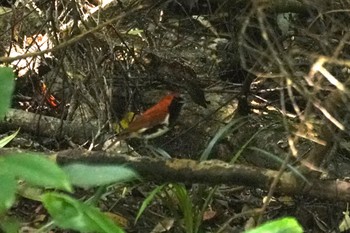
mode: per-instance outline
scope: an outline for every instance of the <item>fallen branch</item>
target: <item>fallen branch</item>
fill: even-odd
[[[160,182],[204,183],[207,184],[223,184],[240,185],[268,190],[271,182],[278,172],[277,171],[260,168],[241,165],[233,165],[217,160],[211,160],[202,162],[186,159],[174,159],[168,160],[156,159],[148,157],[133,157],[119,154],[113,155],[100,151],[93,152],[84,150],[68,150],[56,153],[56,160],[58,164],[62,165],[74,163],[80,163],[98,165],[104,164],[113,165],[124,165],[133,169],[145,180]],[[306,177],[310,183],[307,183],[290,172],[284,172],[276,189],[276,193],[292,195],[307,195],[323,199],[342,201],[350,201],[350,183],[344,181],[334,180],[319,180],[314,178]]]
[[[3,121],[0,121],[0,128],[5,131],[12,130],[18,130],[20,127],[22,131],[35,135],[42,137],[57,138],[62,139],[66,137],[70,138],[73,142],[81,144],[93,138],[97,134],[98,130],[97,124],[92,121],[88,122],[74,121],[66,121],[53,117],[51,117],[15,109],[10,109],[7,113]]]
[[[154,159],[147,157],[141,157],[137,158],[124,155],[111,155],[104,152],[90,152],[79,150],[68,150],[57,153],[57,163],[64,164],[77,162],[94,164],[126,165],[136,171],[146,180],[161,182],[179,182],[217,184],[229,184],[240,185],[268,190],[272,179],[277,175],[277,171],[254,167],[250,167],[241,165],[231,165],[220,161],[214,160],[199,162],[192,160],[180,159],[164,160]],[[75,122],[60,121],[58,118],[43,116],[19,110],[10,110],[6,116],[5,121],[1,122],[2,128],[15,130],[21,128],[27,132],[36,133],[40,132],[40,136],[54,137],[65,136],[71,137],[72,141],[81,143],[92,138],[92,135],[96,135],[98,128],[91,123],[79,124]],[[350,184],[344,181],[326,180],[320,180],[313,178],[308,178],[310,185],[289,172],[284,172],[278,186],[275,192],[293,195],[308,195],[321,198],[336,200],[350,201]]]

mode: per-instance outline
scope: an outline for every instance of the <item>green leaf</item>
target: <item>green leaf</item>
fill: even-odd
[[[17,154],[9,154],[1,156],[0,163],[0,170],[4,171],[16,178],[24,179],[24,180],[33,185],[44,187],[55,188],[62,189],[68,191],[73,191],[68,178],[60,167],[59,167],[53,162],[49,160],[41,155],[33,153],[19,153]]]
[[[12,233],[16,233],[20,232],[19,227],[20,229],[20,224],[18,220],[12,217],[6,217],[0,218],[0,228],[2,231],[0,232]]]
[[[136,173],[132,170],[123,166],[101,165],[93,165],[81,164],[77,163],[75,164],[71,164],[63,167],[63,169],[70,179],[73,185],[86,188],[97,186],[105,185],[113,183],[119,183],[133,180],[138,177]]]
[[[2,213],[4,212],[13,205],[16,195],[15,197],[16,192],[17,182],[14,177],[9,174],[0,174],[0,213]]]
[[[235,163],[244,150],[245,150],[251,141],[253,141],[253,139],[263,131],[269,128],[272,124],[266,126],[262,128],[261,128],[254,133],[240,148],[233,157],[230,162],[231,164]]]
[[[274,154],[256,147],[250,147],[250,149],[257,151],[267,156],[275,161],[281,163],[279,164],[283,164],[284,161],[281,158]],[[297,168],[296,168],[289,164],[287,164],[286,167],[297,176],[304,180],[307,183],[311,185],[310,181],[308,181],[306,177],[299,171],[298,172]]]
[[[17,131],[10,135],[5,137],[0,140],[0,148],[2,148],[9,143],[12,139],[16,137],[19,131],[19,128]]]
[[[0,116],[0,121],[3,119],[7,111],[10,106],[15,83],[14,80],[14,74],[11,68],[5,67],[0,67]]]
[[[303,231],[302,227],[298,223],[295,218],[290,217],[286,217],[281,219],[270,221],[252,230],[246,231],[246,233],[302,233]]]
[[[165,185],[161,185],[161,186],[156,187],[146,198],[143,202],[140,208],[136,217],[135,222],[136,223],[139,218],[147,207],[153,200],[154,199],[155,195],[163,189]]]
[[[142,29],[134,28],[135,29],[131,29],[130,32],[129,30],[127,34],[132,35],[139,35],[144,32]]]
[[[36,201],[40,202],[41,200],[41,196],[45,191],[45,190],[39,187],[35,187],[25,182],[22,182],[17,185],[17,194],[27,199]]]
[[[239,118],[234,120],[225,126],[219,129],[217,133],[215,135],[211,140],[202,154],[200,158],[200,161],[204,161],[208,159],[211,152],[214,147],[220,139],[224,137],[229,130],[233,127],[236,126],[235,129],[231,130],[233,131],[238,128],[239,128],[246,123],[245,120],[245,118]]]
[[[191,233],[193,232],[194,228],[194,210],[192,202],[190,197],[184,185],[180,184],[173,184],[173,190],[179,202],[178,201],[181,210],[182,210],[184,216],[184,220],[186,232]]]
[[[121,228],[115,225],[107,216],[100,212],[97,208],[89,206],[66,195],[52,192],[53,193],[47,193],[42,196],[42,200],[45,207],[53,218],[55,224],[62,228],[66,229],[70,229],[82,232],[101,232],[120,233],[124,232]]]

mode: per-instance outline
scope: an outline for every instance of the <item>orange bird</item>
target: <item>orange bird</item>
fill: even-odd
[[[151,139],[162,135],[168,131],[178,117],[180,113],[181,108],[184,102],[182,97],[177,93],[170,93],[164,97],[156,104],[139,115],[137,115],[127,128],[118,135],[117,134],[117,139],[120,140],[128,138],[136,138]]]

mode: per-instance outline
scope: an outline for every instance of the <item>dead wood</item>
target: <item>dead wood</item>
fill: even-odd
[[[80,163],[97,165],[102,164],[127,166],[135,170],[144,180],[160,182],[200,183],[216,185],[221,184],[240,185],[268,190],[272,179],[277,175],[278,171],[242,165],[229,164],[218,160],[211,160],[202,162],[186,159],[169,159],[171,160],[156,159],[145,156],[141,157],[131,157],[126,155],[116,154],[112,155],[101,151],[71,150],[67,150],[56,153],[56,162],[62,166],[66,164],[76,163]],[[284,172],[276,189],[276,193],[291,195],[306,195],[314,197],[336,201],[350,201],[350,183],[338,180],[321,180],[310,177],[306,177],[309,183],[307,183],[290,172]]]
[[[91,140],[93,136],[97,134],[98,128],[93,120],[89,122],[73,121],[66,121],[56,118],[33,113],[15,109],[10,109],[6,115],[4,121],[0,121],[0,128],[5,131],[21,129],[22,132],[30,133],[41,137],[56,138],[62,138],[67,137],[74,142],[82,144],[88,140]]]
[[[57,162],[61,165],[79,162],[95,165],[103,164],[116,165],[125,165],[133,169],[141,175],[144,179],[149,181],[218,184],[223,184],[240,185],[268,190],[271,182],[278,172],[273,170],[241,165],[233,165],[217,160],[212,160],[201,162],[185,159],[178,159],[164,160],[151,158],[146,156],[137,158],[119,154],[112,155],[102,151],[89,152],[84,150],[65,150],[57,153]],[[1,127],[7,129],[16,129],[20,128],[27,132],[36,133],[40,133],[40,136],[52,137],[69,136],[73,141],[80,142],[91,139],[91,136],[97,133],[97,127],[92,123],[77,124],[76,122],[61,121],[57,118],[45,116],[41,116],[37,114],[12,109],[7,114],[5,120],[1,123]],[[315,197],[334,200],[350,201],[350,183],[344,181],[334,180],[323,180],[307,177],[309,184],[289,172],[285,172],[282,176],[278,186],[276,192],[281,194],[298,195],[309,195]]]

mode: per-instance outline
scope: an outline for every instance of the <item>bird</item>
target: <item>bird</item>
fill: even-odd
[[[179,116],[182,107],[184,103],[184,100],[179,93],[173,92],[163,97],[159,102],[142,113],[135,116],[133,120],[130,122],[129,126],[117,135],[117,139],[118,141],[131,138],[152,139],[160,136],[168,132],[171,127]]]
[[[206,100],[205,94],[201,86],[200,80],[197,78],[197,74],[191,67],[181,63],[178,61],[171,60],[160,57],[153,53],[146,53],[142,58],[142,63],[152,74],[156,74],[154,78],[159,82],[174,90],[183,90],[187,91],[193,102],[205,108],[210,102]]]

